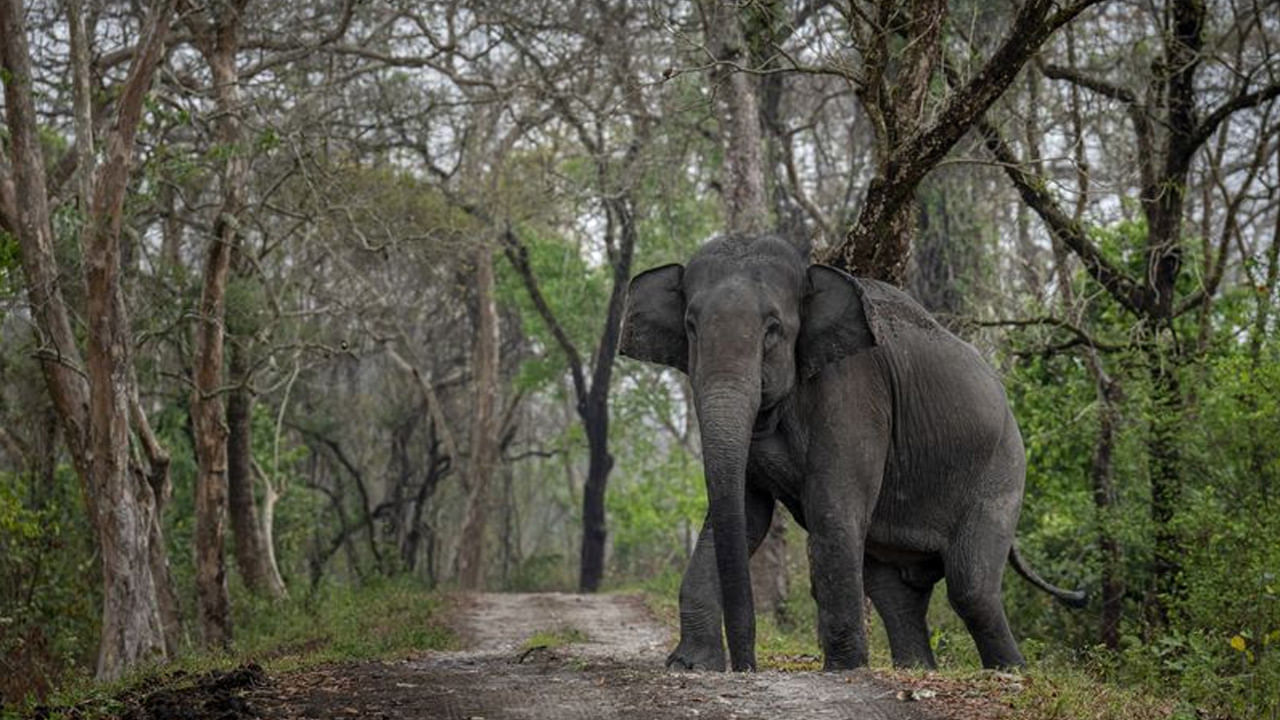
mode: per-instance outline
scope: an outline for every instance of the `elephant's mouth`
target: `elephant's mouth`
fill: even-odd
[[[752,439],[757,440],[772,435],[776,430],[781,414],[780,410],[781,402],[778,402],[767,408],[762,408],[757,415],[752,430]]]

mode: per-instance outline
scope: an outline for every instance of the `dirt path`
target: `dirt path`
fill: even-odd
[[[462,598],[453,621],[467,645],[463,651],[429,653],[399,662],[338,665],[276,678],[270,687],[251,692],[247,699],[256,712],[272,718],[323,718],[327,717],[488,719],[523,718],[691,718],[722,720],[733,718],[838,718],[924,720],[938,716],[929,711],[930,702],[902,702],[897,690],[867,671],[846,673],[768,672],[746,674],[666,672],[661,664],[673,640],[666,629],[654,620],[639,597],[618,595],[516,594],[480,594]],[[549,632],[574,641],[557,647],[529,647],[530,637]]]

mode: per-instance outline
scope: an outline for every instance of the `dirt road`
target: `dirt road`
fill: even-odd
[[[669,632],[650,615],[640,598],[626,595],[480,594],[462,598],[452,620],[467,646],[455,652],[433,652],[398,662],[338,665],[275,679],[270,688],[252,693],[246,698],[257,713],[274,718],[323,718],[327,717],[488,719],[521,718],[691,718],[721,720],[732,718],[838,718],[922,720],[939,717],[928,702],[903,702],[900,690],[870,672],[832,673],[770,671],[748,674],[666,672],[661,664],[672,642]]]

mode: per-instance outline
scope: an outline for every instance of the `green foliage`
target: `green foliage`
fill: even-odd
[[[656,434],[653,438],[639,437],[633,439],[627,454],[633,461],[627,464],[628,473],[607,497],[607,507],[614,529],[614,561],[619,571],[629,576],[642,577],[661,571],[672,564],[682,565],[686,558],[685,550],[691,550],[705,514],[706,503],[701,465],[679,446],[672,447],[671,438]],[[668,441],[665,448],[653,439]]]
[[[59,468],[48,487],[46,479],[0,472],[0,703],[19,703],[29,694],[42,697],[69,676],[91,668],[97,635],[99,603],[98,571],[75,475],[68,468]]]
[[[558,235],[540,233],[533,229],[521,228],[521,236],[528,248],[530,264],[542,295],[563,329],[581,354],[589,354],[596,344],[602,327],[611,274],[607,267],[589,266],[583,248]],[[526,390],[545,387],[563,377],[569,363],[560,345],[537,311],[521,279],[508,262],[496,266],[499,302],[519,310],[523,328],[544,352],[526,360],[521,367],[515,387]]]
[[[587,642],[590,638],[584,631],[572,626],[562,626],[555,629],[537,631],[524,641],[521,646],[523,650],[544,649],[553,649],[572,644]]]
[[[7,232],[0,230],[0,298],[15,294],[21,283],[21,252],[16,237]]]
[[[508,579],[506,590],[517,592],[546,591],[555,588],[569,589],[572,585],[572,580],[568,575],[566,569],[566,556],[556,553],[539,553],[526,558],[517,565]]]
[[[255,660],[267,663],[267,667],[295,667],[331,661],[397,657],[412,651],[454,648],[456,640],[438,618],[443,602],[411,578],[373,578],[357,586],[324,584],[311,594],[299,591],[283,602],[249,596],[235,597],[233,604],[236,636],[232,654],[238,661]]]
[[[228,280],[225,292],[225,321],[228,334],[241,337],[252,337],[262,329],[270,316],[266,292],[261,281],[255,278],[245,278],[241,276],[232,276]]]
[[[1135,323],[1131,316],[1079,274],[1077,294],[1096,298],[1085,310],[1086,325],[1094,337],[1135,341],[1135,350],[1104,353],[1103,364],[1123,390],[1116,402],[1119,418],[1112,458],[1113,506],[1105,515],[1095,507],[1089,475],[1101,407],[1094,381],[1082,358],[1073,355],[1029,356],[1006,373],[1006,386],[1024,437],[1028,458],[1027,490],[1018,536],[1024,552],[1042,574],[1059,584],[1089,588],[1095,600],[1087,612],[1069,613],[1019,580],[1006,582],[1006,607],[1028,657],[1056,667],[1083,661],[1088,672],[1124,686],[1172,689],[1177,699],[1176,716],[1273,717],[1280,709],[1280,660],[1280,597],[1276,484],[1280,479],[1280,463],[1272,449],[1280,443],[1280,374],[1273,349],[1263,342],[1259,357],[1243,341],[1257,308],[1252,287],[1225,291],[1204,319],[1191,312],[1174,322],[1173,333],[1156,333]],[[1182,490],[1171,528],[1181,542],[1181,595],[1164,598],[1169,607],[1168,621],[1158,622],[1149,611],[1153,591],[1152,556],[1156,528],[1150,512],[1149,439],[1154,428],[1171,428],[1180,453]],[[1126,584],[1119,651],[1111,652],[1098,647],[1098,603],[1103,559],[1097,540],[1105,531],[1121,546],[1120,574]],[[1091,232],[1103,252],[1132,272],[1141,268],[1146,229],[1142,219]],[[1176,376],[1183,408],[1176,417],[1156,399],[1151,367],[1160,365]],[[1186,266],[1199,268],[1198,242],[1187,241]],[[1199,279],[1183,272],[1178,292],[1193,292]],[[1202,354],[1188,349],[1203,337]]]
[[[54,693],[45,703],[61,716],[81,718],[116,717],[124,707],[118,698],[212,670],[227,670],[252,661],[260,664],[269,672],[286,672],[326,663],[378,659],[392,660],[423,650],[444,650],[457,648],[457,639],[439,619],[446,601],[409,578],[380,579],[358,586],[325,584],[312,594],[298,594],[277,602],[234,593],[232,605],[236,630],[233,647],[227,652],[189,652],[167,665],[142,668],[116,683],[100,684],[83,675]]]

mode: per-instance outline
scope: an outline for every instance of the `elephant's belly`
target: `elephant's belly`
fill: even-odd
[[[899,566],[910,566],[930,562],[938,558],[938,551],[931,551],[878,541],[874,536],[869,536],[867,541],[865,550],[868,555],[881,562]]]
[[[867,551],[885,562],[899,565],[906,564],[938,555],[947,546],[950,527],[947,513],[932,505],[923,498],[913,496],[899,495],[895,498],[891,488],[885,488],[891,492],[882,492],[872,516],[872,520],[867,536]]]

